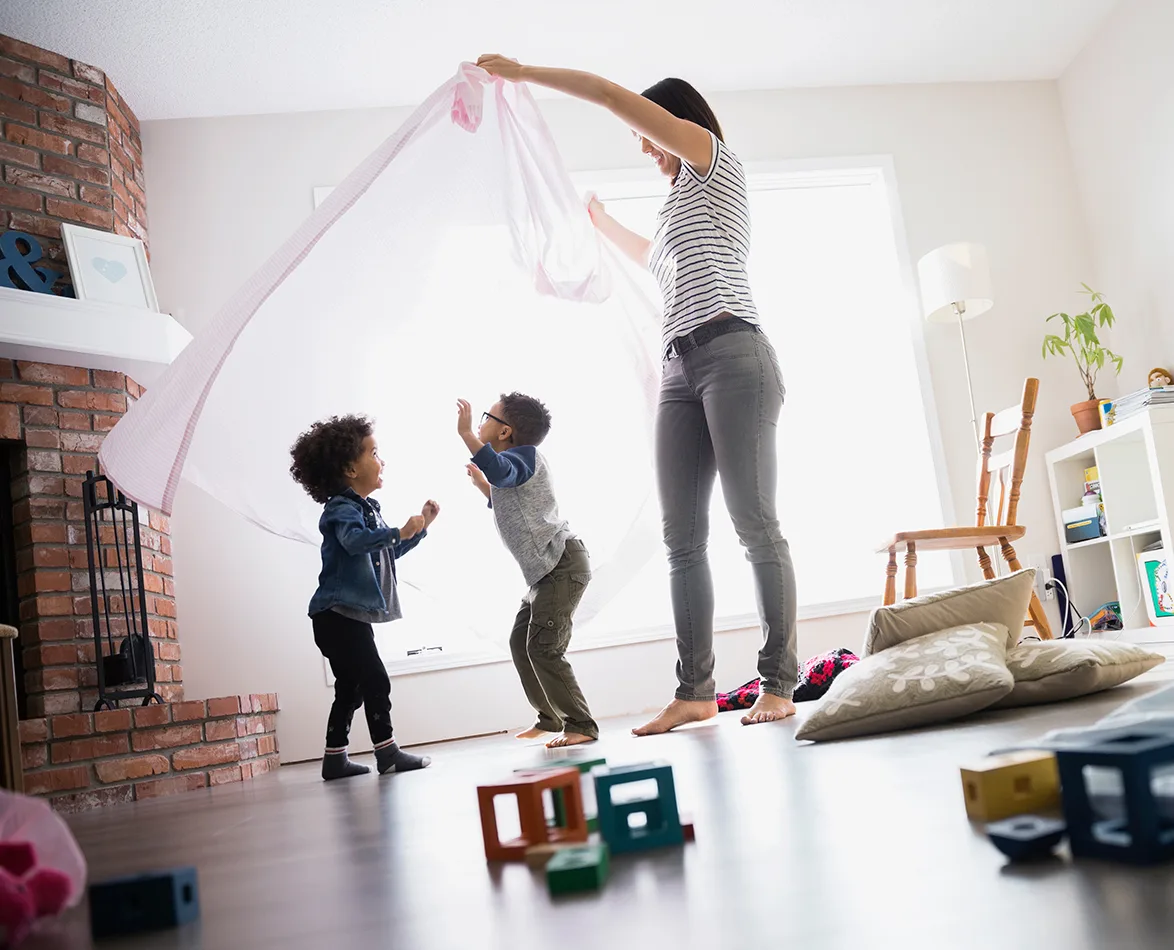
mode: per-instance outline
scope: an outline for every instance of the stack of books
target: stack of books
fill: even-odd
[[[1139,413],[1151,406],[1164,405],[1174,405],[1174,386],[1163,387],[1139,390],[1111,401],[1105,408],[1104,416],[1109,425]]]

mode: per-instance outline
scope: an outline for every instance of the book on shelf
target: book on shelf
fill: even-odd
[[[1151,406],[1166,405],[1174,405],[1174,386],[1166,386],[1138,390],[1112,400],[1106,400],[1103,415],[1105,421],[1110,425],[1137,414]]]

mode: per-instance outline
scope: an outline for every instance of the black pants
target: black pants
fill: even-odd
[[[328,720],[326,743],[327,749],[340,749],[348,746],[349,732],[355,711],[363,705],[371,739],[377,745],[392,738],[390,682],[386,669],[377,651],[371,624],[349,619],[331,610],[312,616],[315,643],[328,661],[335,678],[335,698]]]

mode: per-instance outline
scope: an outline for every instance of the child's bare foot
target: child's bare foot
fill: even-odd
[[[558,748],[596,741],[597,738],[577,733],[564,731],[554,737],[546,743],[546,748]]]
[[[551,734],[547,731],[536,727],[532,727],[516,734],[515,738],[524,740],[529,739],[534,739],[544,737]]]
[[[775,695],[763,692],[759,696],[747,714],[742,717],[741,721],[742,725],[748,725],[781,720],[795,715],[796,711],[794,704],[790,699],[784,699]]]
[[[716,701],[688,701],[673,699],[651,722],[632,730],[634,735],[639,736],[662,734],[687,723],[707,720],[716,716],[718,712]]]

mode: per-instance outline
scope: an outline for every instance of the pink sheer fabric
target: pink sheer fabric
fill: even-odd
[[[651,460],[658,309],[621,264],[602,247],[528,88],[499,81],[467,63],[347,177],[196,336],[165,374],[108,434],[99,455],[104,470],[128,497],[170,514],[182,476],[265,530],[316,545],[319,509],[288,476],[288,446],[314,419],[356,411],[374,416],[387,471],[380,498],[390,523],[399,523],[429,496],[441,501],[442,513],[427,542],[402,563],[403,578],[426,592],[443,593],[454,577],[479,578],[466,592],[483,608],[509,606],[490,587],[517,595],[517,570],[496,540],[483,499],[467,484],[465,450],[455,434],[454,399],[461,395],[486,410],[500,393],[518,389],[545,399],[555,427],[543,450],[553,467],[564,512],[593,552],[597,573],[581,616],[593,614],[657,551]]]

